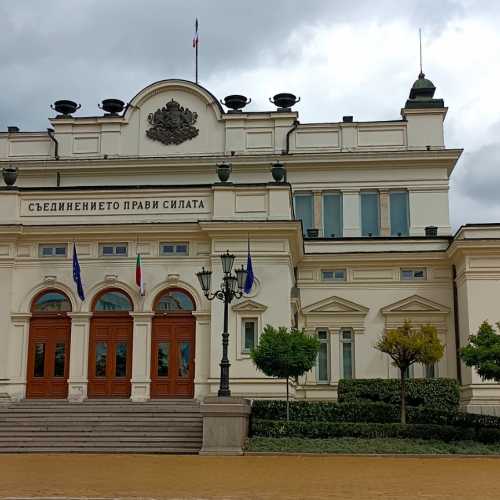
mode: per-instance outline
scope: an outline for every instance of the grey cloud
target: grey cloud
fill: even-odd
[[[23,0],[23,2],[4,2],[0,4],[0,57],[2,72],[0,103],[0,130],[15,123],[25,129],[41,129],[47,125],[46,117],[51,114],[48,104],[58,98],[72,98],[82,103],[85,115],[97,112],[97,102],[106,97],[117,97],[128,100],[141,88],[155,80],[172,77],[193,79],[193,50],[191,46],[194,20],[197,15],[200,23],[200,77],[202,83],[220,74],[257,68],[264,54],[276,64],[294,64],[300,56],[300,51],[291,51],[286,42],[291,33],[306,37],[308,28],[319,25],[330,26],[336,23],[351,23],[370,20],[381,23],[405,18],[439,31],[448,20],[463,13],[462,2],[450,0],[436,2],[425,0],[410,3],[393,0],[346,2],[338,0],[254,0],[250,1],[164,0],[81,0],[77,2],[65,0]],[[233,91],[252,94],[252,89],[241,88]]]

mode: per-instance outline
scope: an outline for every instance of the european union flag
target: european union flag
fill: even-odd
[[[80,267],[77,254],[75,242],[73,245],[73,280],[76,284],[78,296],[83,302],[85,298],[81,277]]]
[[[244,288],[244,293],[247,294],[250,292],[254,283],[254,276],[251,256],[250,253],[250,243],[248,239],[248,249],[247,264],[246,271],[247,269],[247,274],[245,283]]]

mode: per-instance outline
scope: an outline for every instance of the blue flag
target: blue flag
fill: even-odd
[[[79,298],[84,302],[85,297],[81,277],[80,267],[78,259],[75,242],[73,245],[73,279],[76,285]]]
[[[247,268],[247,274],[245,283],[244,288],[244,293],[246,294],[250,293],[251,290],[254,283],[254,276],[251,256],[250,253],[250,243],[248,239],[248,248],[247,265],[246,270]]]

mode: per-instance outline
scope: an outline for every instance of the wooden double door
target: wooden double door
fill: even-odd
[[[173,315],[157,316],[153,318],[152,330],[151,369],[151,398],[192,398],[194,394],[194,385],[195,333],[195,318],[191,315]]]
[[[93,317],[91,321],[88,372],[88,398],[108,397],[129,398],[131,391],[132,349],[133,320],[128,313],[121,315],[106,315]]]
[[[30,324],[28,348],[27,375],[27,385],[26,398],[66,398],[68,393],[69,356],[70,350],[70,341],[71,319],[65,316],[32,318]]]

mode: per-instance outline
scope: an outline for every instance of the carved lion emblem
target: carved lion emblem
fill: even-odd
[[[194,125],[197,120],[197,113],[183,107],[173,99],[163,107],[148,115],[148,121],[151,126],[145,133],[150,139],[159,141],[166,145],[173,144],[180,144],[185,141],[192,139],[198,135],[199,131]]]

